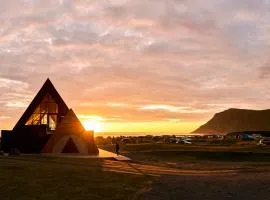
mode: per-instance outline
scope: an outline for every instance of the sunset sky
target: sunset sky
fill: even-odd
[[[8,129],[12,128],[48,77],[49,77],[67,104],[72,107],[81,120],[96,123],[99,131],[118,132],[162,132],[185,133],[192,131],[212,117],[214,113],[230,108],[266,109],[270,108],[270,0],[264,0],[90,0],[0,0],[0,129]]]

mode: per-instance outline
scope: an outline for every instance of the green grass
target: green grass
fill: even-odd
[[[228,145],[230,146],[210,145],[194,145],[174,144],[126,144],[121,144],[121,150],[123,153],[134,152],[162,150],[164,151],[181,150],[191,151],[195,150],[200,151],[247,151],[262,152],[266,152],[270,153],[270,146],[260,146],[252,144],[248,144],[240,143],[242,144]],[[108,150],[112,151],[116,150],[114,145],[100,145],[99,148],[104,148]]]
[[[38,199],[43,200],[70,199],[74,200],[97,199],[132,199],[136,192],[141,190],[151,178],[146,176],[125,174],[103,171],[103,160],[68,158],[52,158],[37,156],[20,156],[18,157],[0,157],[0,199],[4,200],[8,199],[11,200],[15,199],[26,200]]]
[[[130,145],[121,145],[120,150],[121,153],[132,158],[132,159],[137,161],[152,162],[168,162],[199,161],[243,161],[266,162],[270,162],[270,148],[250,144],[232,145],[228,146],[206,145],[200,146],[192,145],[170,144],[132,144]],[[100,146],[100,147],[110,151],[114,150],[114,145],[107,145],[105,146]]]
[[[115,168],[121,170],[121,165],[118,166],[119,162],[108,161],[100,159],[60,158],[50,157],[34,156],[2,157],[0,159],[0,200],[18,200],[32,200],[36,199],[43,200],[70,199],[74,200],[93,199],[110,199],[114,200],[119,199],[136,199],[139,193],[155,179],[146,175],[127,174],[105,171],[107,164],[115,163]],[[266,162],[270,162],[270,147],[260,147],[253,145],[234,145],[225,147],[223,146],[200,146],[171,144],[167,145],[159,144],[142,144],[140,145],[121,145],[121,153],[130,157],[135,161],[141,162],[142,165],[148,163],[162,165],[171,162],[180,163],[179,168],[191,165],[181,165],[185,163],[191,164],[197,162],[199,168],[202,167],[209,168],[211,164],[203,165],[199,165],[205,161],[222,161],[219,163],[225,163],[231,166],[236,161]],[[113,151],[114,145],[108,145],[101,148]]]

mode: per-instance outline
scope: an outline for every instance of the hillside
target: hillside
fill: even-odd
[[[244,131],[269,131],[270,129],[270,110],[252,110],[238,109],[232,108],[219,113],[215,114],[213,118],[205,124],[199,127],[199,128],[192,132],[193,133],[209,133],[213,134],[220,133],[237,132]]]

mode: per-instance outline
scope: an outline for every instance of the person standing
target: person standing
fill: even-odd
[[[119,151],[120,147],[118,143],[119,142],[116,142],[115,147],[116,152],[117,156],[119,155]]]

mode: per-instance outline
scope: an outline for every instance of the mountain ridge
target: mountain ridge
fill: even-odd
[[[231,108],[215,114],[214,115],[208,122],[207,122],[192,132],[193,133],[198,133],[217,134],[221,134],[233,132],[252,131],[270,131],[270,109],[261,110],[241,109],[235,108]]]

